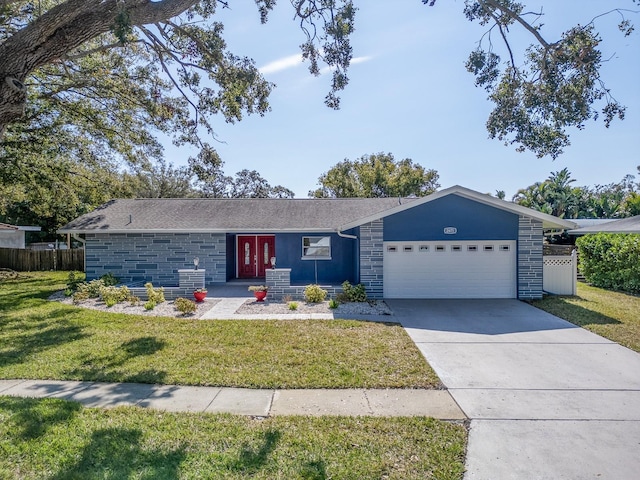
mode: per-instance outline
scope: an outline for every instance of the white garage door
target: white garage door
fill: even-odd
[[[383,272],[384,276],[384,297],[389,298],[516,298],[516,241],[467,241],[463,242],[449,241],[433,242],[384,242]]]

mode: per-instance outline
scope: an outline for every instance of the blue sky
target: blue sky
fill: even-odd
[[[267,79],[277,85],[270,99],[272,111],[263,117],[251,116],[233,125],[213,119],[220,143],[213,142],[225,163],[224,170],[229,175],[243,169],[256,170],[273,185],[280,184],[294,191],[297,198],[306,197],[309,190],[316,189],[318,177],[344,158],[354,159],[366,154],[390,152],[398,159],[409,158],[425,167],[438,170],[442,189],[457,184],[489,194],[504,189],[509,200],[518,190],[548,177],[550,173],[567,167],[578,185],[590,186],[620,181],[625,174],[635,174],[640,161],[640,15],[628,14],[639,28],[627,39],[615,28],[620,19],[615,13],[599,19],[596,25],[604,38],[601,46],[604,58],[608,58],[601,75],[614,96],[627,107],[626,119],[606,129],[601,122],[589,122],[584,130],[571,132],[572,145],[555,161],[516,151],[514,147],[489,139],[484,125],[491,109],[484,90],[474,87],[474,77],[464,69],[464,62],[486,29],[464,19],[462,0],[439,0],[434,7],[424,6],[420,0],[396,0],[392,2],[357,0],[356,30],[352,40],[355,60],[349,72],[350,84],[342,94],[341,110],[333,111],[322,103],[329,88],[330,74],[313,77],[299,58],[299,46],[304,40],[288,0],[281,0],[266,25],[262,26],[253,0],[232,0],[230,10],[221,11],[218,19],[225,24],[225,37],[232,53],[252,57]],[[543,33],[551,41],[574,24],[584,24],[605,11],[602,0],[526,1],[529,11],[544,6]],[[178,166],[198,151],[166,142],[166,159]],[[531,40],[516,27],[512,28],[517,56]],[[628,8],[638,7],[629,0],[616,0],[608,4]]]

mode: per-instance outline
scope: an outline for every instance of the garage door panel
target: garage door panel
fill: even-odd
[[[472,242],[384,242],[384,295],[388,298],[516,298],[516,241],[474,241]]]

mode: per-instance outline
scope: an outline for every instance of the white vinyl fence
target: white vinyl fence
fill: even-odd
[[[543,273],[543,290],[549,293],[559,295],[576,295],[577,291],[577,254],[575,249],[570,256],[544,256]]]

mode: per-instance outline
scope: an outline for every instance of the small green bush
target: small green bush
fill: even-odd
[[[329,302],[329,307],[330,309],[334,309],[338,308],[338,307],[340,303],[335,299],[331,299]]]
[[[154,288],[151,282],[149,282],[144,285],[147,293],[148,301],[152,301],[156,304],[163,303],[165,300],[163,287]]]
[[[104,301],[107,306],[112,306],[117,303],[126,301],[130,299],[131,294],[127,286],[116,287],[114,286],[102,286],[99,291],[99,295],[102,301]]]
[[[366,302],[367,298],[365,286],[363,284],[351,285],[349,281],[344,281],[342,285],[344,295],[341,296],[341,298],[346,298],[346,301],[351,302]]]
[[[145,310],[152,310],[155,308],[156,304],[154,301],[150,300],[146,302],[145,302],[144,306]]]
[[[602,288],[627,291],[633,293],[640,293],[640,234],[618,234],[598,233],[598,234],[579,237],[576,241],[579,251],[580,270],[590,284]]]
[[[293,311],[297,310],[298,306],[299,306],[298,303],[299,302],[292,301],[288,302],[288,308]]]
[[[102,281],[105,286],[113,286],[118,284],[119,280],[113,273],[109,272],[108,273],[101,276],[100,279]]]
[[[193,301],[185,298],[179,297],[174,301],[174,305],[177,310],[184,315],[190,314],[195,312],[197,308],[196,303]]]
[[[328,292],[320,287],[320,286],[315,284],[311,284],[306,287],[304,292],[305,300],[309,303],[319,303],[324,301],[326,297]]]
[[[100,289],[105,286],[104,281],[100,279],[96,279],[89,282],[84,282],[78,283],[76,287],[76,291],[73,295],[73,300],[75,304],[79,302],[91,298],[98,298],[100,295]]]
[[[107,307],[112,307],[118,303],[116,299],[111,297],[103,301]]]
[[[74,271],[70,271],[68,275],[67,280],[67,287],[65,290],[65,295],[70,296],[76,291],[79,284],[83,282],[84,275],[82,273]],[[68,291],[71,291],[71,293],[67,294]]]

